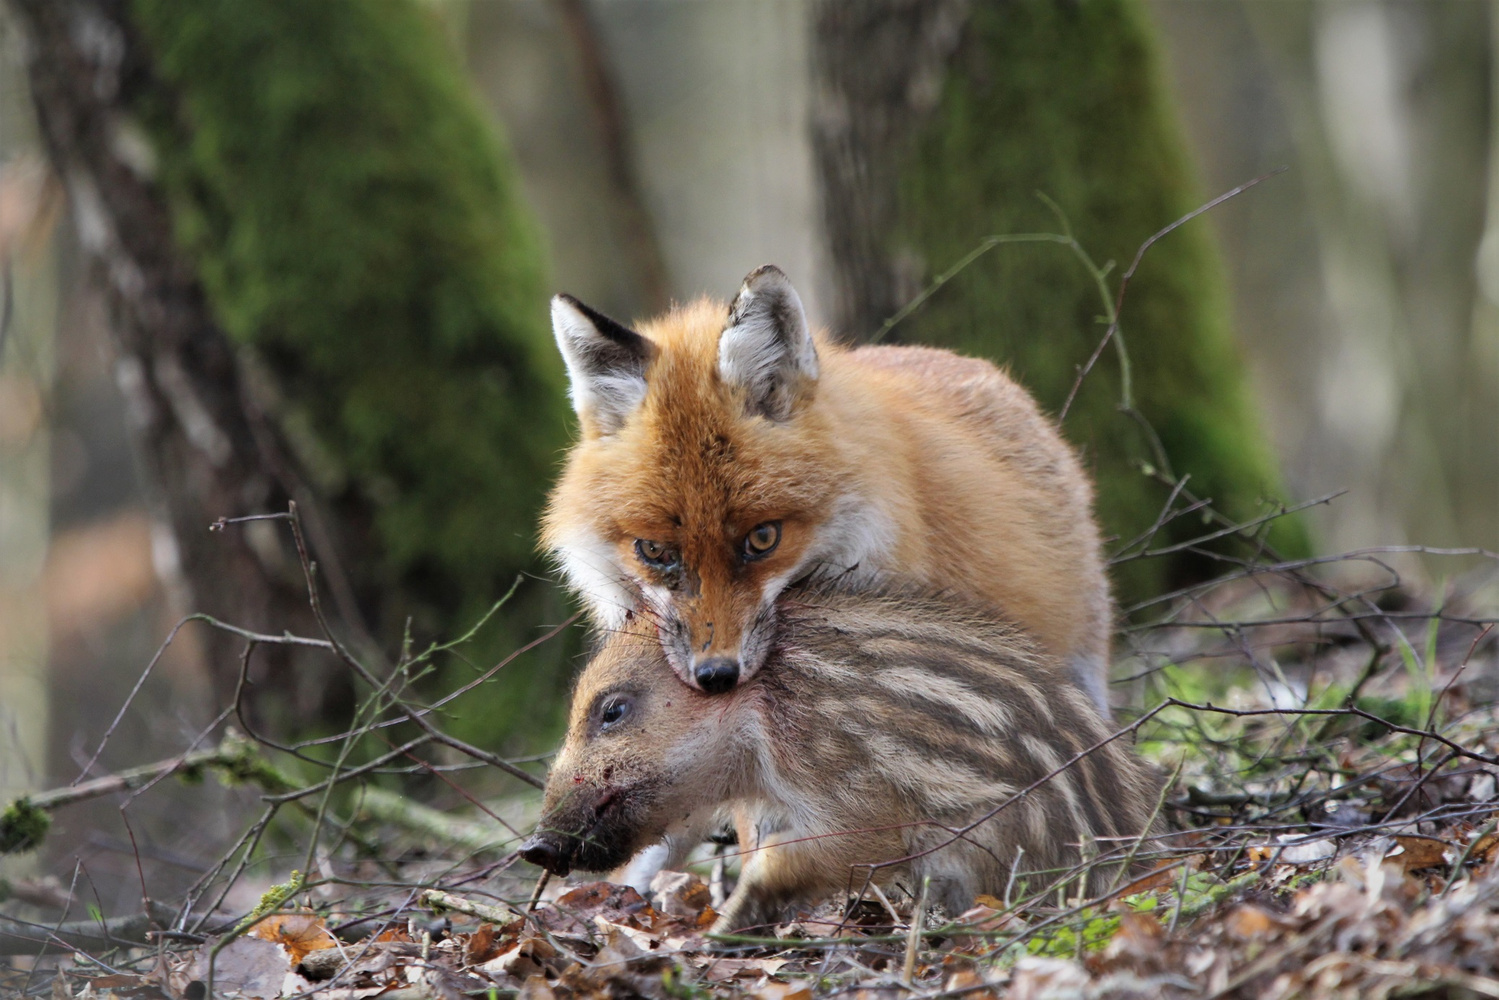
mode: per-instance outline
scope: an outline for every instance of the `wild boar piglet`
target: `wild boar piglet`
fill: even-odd
[[[759,673],[731,691],[711,696],[682,684],[666,662],[657,636],[624,630],[610,637],[582,673],[575,689],[566,740],[548,778],[542,820],[521,853],[554,873],[610,870],[664,838],[677,862],[726,816],[733,816],[743,860],[739,882],[714,928],[723,931],[777,921],[791,907],[861,886],[872,867],[876,882],[915,886],[930,876],[932,898],[956,914],[980,893],[1003,894],[1013,872],[1068,869],[1090,851],[1121,849],[1148,825],[1156,784],[1122,737],[1064,765],[1115,732],[1064,668],[1014,626],[941,595],[891,589],[856,592],[805,586],[782,596],[774,645]],[[1117,869],[1099,865],[1094,885]]]

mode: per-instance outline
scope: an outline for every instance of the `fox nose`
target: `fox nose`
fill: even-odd
[[[518,852],[523,859],[555,875],[566,876],[571,868],[568,853],[558,838],[538,831],[521,845]]]
[[[698,664],[694,670],[694,677],[699,687],[706,693],[715,694],[726,692],[733,688],[739,678],[739,667],[736,661],[725,657],[715,657]]]

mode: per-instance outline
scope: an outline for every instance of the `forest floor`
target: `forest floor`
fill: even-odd
[[[75,868],[7,886],[0,916],[0,995],[94,998],[319,997],[719,998],[886,998],[1499,996],[1499,575],[1492,563],[1434,594],[1402,585],[1383,551],[1271,567],[1251,566],[1140,610],[1122,634],[1116,717],[1166,781],[1161,807],[1167,832],[1132,845],[1139,869],[1101,898],[1077,899],[1078,870],[1013,887],[1007,898],[982,897],[964,914],[923,907],[899,886],[834,901],[752,936],[716,937],[707,932],[734,868],[733,847],[717,848],[687,873],[662,873],[649,896],[602,882],[541,885],[512,852],[535,818],[536,794],[487,800],[469,790],[467,815],[417,805],[410,763],[424,747],[431,784],[453,788],[477,773],[428,720],[425,729],[392,683],[370,697],[360,729],[293,748],[266,746],[222,728],[188,755],[11,804],[0,823],[0,849],[23,850],[45,837],[47,817],[89,794],[108,794],[149,810],[149,791],[168,777],[218,777],[252,787],[260,806],[222,858],[175,899],[145,899],[138,912],[111,917],[88,903]]]

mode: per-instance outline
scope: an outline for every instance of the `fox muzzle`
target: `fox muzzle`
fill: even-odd
[[[726,657],[715,657],[694,666],[693,676],[698,686],[706,693],[711,695],[723,693],[733,689],[737,682],[740,674],[739,665],[736,660]]]

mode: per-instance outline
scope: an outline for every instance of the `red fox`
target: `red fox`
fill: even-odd
[[[773,642],[777,596],[789,584],[817,575],[838,577],[850,586],[896,576],[999,608],[1073,669],[1077,682],[1105,712],[1112,608],[1088,479],[1072,450],[1026,392],[990,362],[910,345],[847,347],[810,331],[799,296],[780,269],[766,265],[749,274],[732,305],[701,299],[632,330],[565,295],[552,299],[552,317],[582,429],[544,516],[542,538],[601,628],[618,629],[636,615],[655,626],[671,668],[686,683],[709,694],[727,691],[756,674]]]

